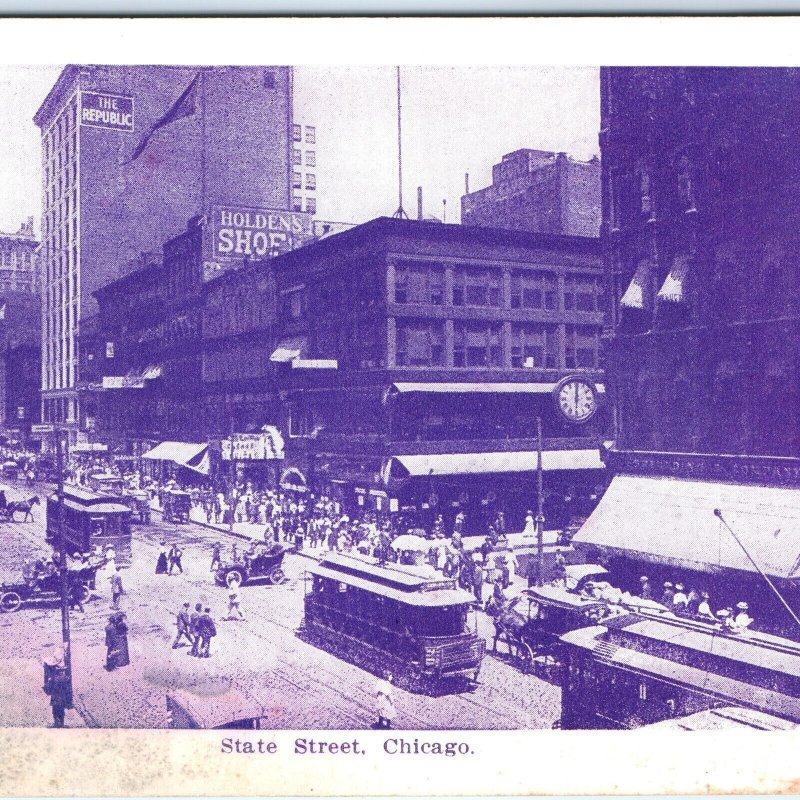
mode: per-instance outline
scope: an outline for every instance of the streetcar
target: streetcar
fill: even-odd
[[[730,706],[768,714],[793,723],[800,723],[800,643],[752,630],[735,633],[725,632],[716,625],[641,611],[603,620],[602,624],[572,630],[561,636],[563,661],[561,727],[569,729],[631,729],[716,708]]]
[[[457,586],[455,579],[444,577],[429,567],[382,563],[367,556],[330,553],[307,571],[304,624],[300,633],[314,643],[378,674],[383,670],[405,677],[410,688],[425,690],[446,686],[456,680],[477,680],[485,650],[485,640],[477,634],[473,595]]]
[[[67,485],[64,489],[63,503],[59,504],[57,493],[47,499],[47,519],[46,540],[55,547],[59,547],[59,514],[62,525],[67,553],[88,553],[98,547],[105,552],[108,547],[113,547],[118,566],[129,566],[131,562],[131,511],[130,507],[103,494],[96,493],[82,487]]]

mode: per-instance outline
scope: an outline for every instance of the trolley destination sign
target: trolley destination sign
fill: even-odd
[[[82,91],[80,95],[81,108],[80,123],[83,126],[130,132],[134,132],[134,106],[132,97]]]

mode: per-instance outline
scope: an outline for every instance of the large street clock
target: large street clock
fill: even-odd
[[[572,375],[564,378],[558,383],[554,391],[554,397],[559,412],[568,420],[574,423],[583,423],[589,420],[596,412],[599,406],[597,387],[584,377]]]

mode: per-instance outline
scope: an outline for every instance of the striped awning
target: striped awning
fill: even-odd
[[[653,293],[654,264],[648,260],[643,260],[639,264],[628,287],[620,300],[620,305],[625,308],[640,310],[648,310],[652,307]]]
[[[690,263],[689,256],[684,254],[679,254],[673,261],[671,269],[658,293],[658,299],[676,303],[684,302],[686,298],[685,289],[686,280],[689,272]]]

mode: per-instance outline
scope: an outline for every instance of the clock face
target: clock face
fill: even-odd
[[[585,422],[595,414],[598,405],[596,390],[591,384],[584,380],[577,378],[567,378],[557,387],[555,396],[558,407],[565,418],[573,422]]]

